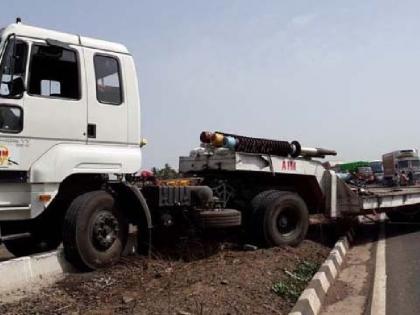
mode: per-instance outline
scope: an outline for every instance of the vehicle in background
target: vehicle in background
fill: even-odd
[[[339,171],[340,172],[336,172],[337,177],[344,181],[345,182],[349,182],[352,178],[353,177],[351,173],[347,172],[343,172]]]
[[[352,161],[354,162],[341,163],[336,166],[336,171],[339,177],[346,182],[358,185],[371,183],[375,181],[373,173],[368,161]]]
[[[420,161],[417,149],[406,149],[404,150],[399,150],[384,154],[382,157],[383,161],[384,175],[384,183],[388,185],[398,185],[400,181],[401,176],[407,176],[410,184],[414,184],[420,180]]]
[[[352,161],[354,162],[349,162],[340,164],[338,165],[339,169],[341,172],[345,172],[356,173],[359,167],[369,167],[370,165],[368,161]]]
[[[361,167],[358,167],[356,172],[355,175],[355,179],[362,182],[367,183],[371,183],[375,182],[375,177],[372,168],[369,166],[365,166]]]
[[[373,172],[375,177],[375,181],[378,183],[383,183],[384,175],[383,162],[380,160],[374,160],[376,161],[372,161],[369,163],[371,168]]]

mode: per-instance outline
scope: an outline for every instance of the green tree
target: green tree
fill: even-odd
[[[159,168],[153,167],[152,170],[153,174],[159,179],[172,179],[179,178],[180,176],[178,172],[174,169],[167,163],[166,163],[162,169],[157,169]]]

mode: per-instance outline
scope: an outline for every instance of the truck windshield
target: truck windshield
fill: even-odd
[[[359,173],[366,174],[372,174],[372,170],[371,167],[359,167],[358,169]]]
[[[399,161],[398,163],[398,167],[401,169],[410,167],[409,166],[409,161],[407,160],[403,160],[405,161]]]
[[[382,162],[371,162],[370,164],[370,168],[371,167],[373,172],[376,173],[382,173],[383,171],[383,167]]]
[[[411,163],[411,167],[414,169],[419,169],[420,167],[420,160],[412,160]]]
[[[19,84],[22,85],[23,83],[26,65],[27,53],[28,49],[26,43],[20,40],[16,40],[13,36],[7,43],[7,45],[3,55],[0,67],[0,76],[1,80],[0,91],[0,97],[18,97],[21,93],[21,91],[17,91],[16,88]]]

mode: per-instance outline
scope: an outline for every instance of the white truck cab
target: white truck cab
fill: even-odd
[[[137,78],[133,58],[123,45],[39,28],[17,23],[1,29],[0,107],[0,221],[32,219],[40,215],[57,194],[61,183],[74,174],[96,174],[112,176],[133,173],[139,169],[141,164],[140,137],[140,110]]]
[[[18,256],[55,248],[62,241],[63,228],[68,228],[63,242],[72,243],[66,248],[82,246],[87,240],[80,240],[80,233],[85,233],[84,237],[92,239],[89,256],[78,255],[76,251],[67,250],[66,255],[82,268],[93,269],[110,263],[119,257],[127,236],[128,219],[116,210],[114,194],[126,195],[124,200],[131,203],[130,207],[140,202],[130,217],[130,222],[142,220],[150,227],[150,214],[138,209],[148,209],[141,194],[134,186],[124,185],[125,175],[135,173],[141,166],[140,133],[140,104],[136,71],[132,56],[123,45],[25,25],[19,21],[0,30],[0,232],[1,240],[12,253]],[[90,216],[86,208],[86,202],[95,201]],[[80,201],[75,199],[86,194],[91,195]],[[83,221],[90,221],[89,226],[81,227]],[[74,214],[68,214],[72,204]],[[74,224],[73,229],[69,228],[71,220]],[[118,208],[122,207],[123,202],[119,202]]]

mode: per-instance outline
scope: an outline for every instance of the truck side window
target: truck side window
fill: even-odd
[[[122,101],[121,72],[120,73],[119,63],[117,59],[113,57],[100,55],[94,55],[94,64],[96,80],[97,92],[97,99],[100,103],[116,105],[120,105]]]
[[[1,69],[0,74],[1,79],[0,90],[0,96],[5,97],[16,97],[21,96],[21,93],[18,94],[14,92],[15,83],[18,79],[24,81],[26,60],[27,52],[28,48],[26,43],[20,40],[13,39],[9,41],[5,51],[0,69]]]
[[[76,52],[72,50],[55,46],[33,45],[30,67],[29,94],[33,95],[49,97],[57,97],[71,99],[80,99],[80,90],[79,75],[78,60]]]
[[[11,133],[19,133],[23,128],[23,115],[22,110],[20,107],[8,105],[0,105],[0,132]]]

